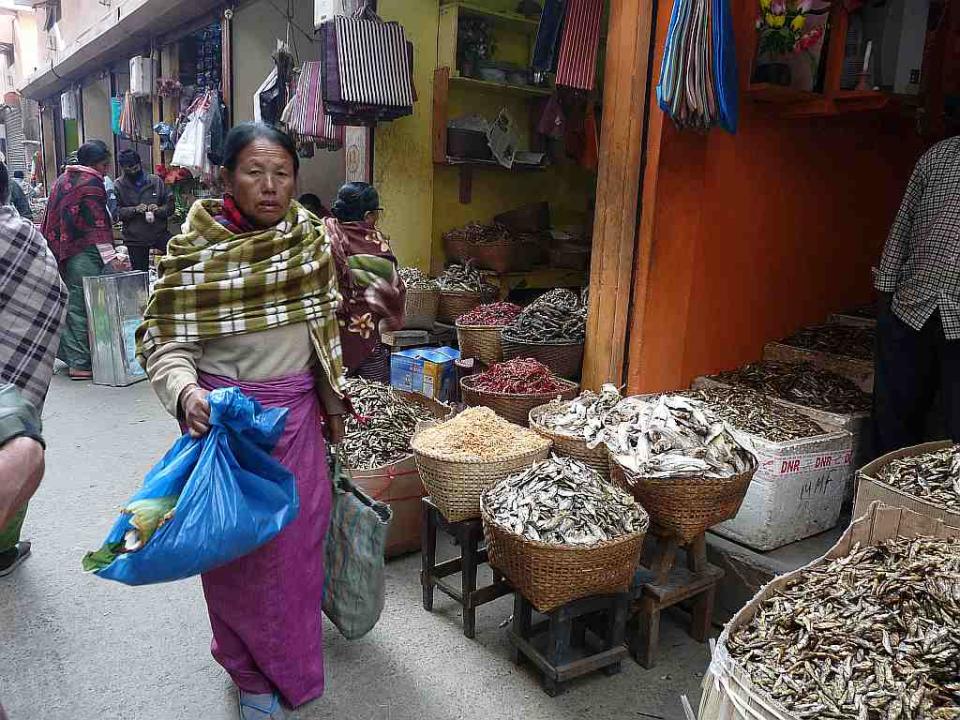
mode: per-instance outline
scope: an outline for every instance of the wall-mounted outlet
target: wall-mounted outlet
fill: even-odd
[[[910,78],[909,82],[912,84],[920,84],[920,69],[912,69],[910,72]]]

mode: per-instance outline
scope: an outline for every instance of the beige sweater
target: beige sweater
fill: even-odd
[[[168,343],[155,350],[147,361],[146,372],[159,399],[168,412],[177,417],[179,397],[188,385],[197,383],[198,371],[243,381],[255,381],[281,377],[316,367],[318,393],[327,413],[333,416],[345,413],[344,403],[334,392],[328,379],[319,366],[307,323],[300,323],[238,336],[229,336],[201,342],[183,343]]]

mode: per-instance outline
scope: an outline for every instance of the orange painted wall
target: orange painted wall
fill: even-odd
[[[646,157],[656,160],[646,168],[642,213],[653,213],[642,223],[629,347],[629,389],[634,392],[682,388],[700,374],[733,367],[760,357],[763,345],[802,326],[824,320],[829,313],[871,299],[871,273],[913,165],[924,147],[906,118],[890,114],[868,113],[813,119],[783,119],[776,108],[741,98],[741,126],[735,137],[717,129],[706,135],[678,131],[657,109],[651,115]],[[737,27],[741,67],[748,62],[752,27]],[[658,27],[657,78],[670,3],[661,3]],[[746,18],[747,2],[734,0],[734,11]],[[642,269],[649,256],[649,271]]]

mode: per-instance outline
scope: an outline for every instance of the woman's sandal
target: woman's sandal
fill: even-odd
[[[240,720],[285,720],[287,717],[280,702],[278,695],[258,694],[248,693],[241,691],[238,698]]]

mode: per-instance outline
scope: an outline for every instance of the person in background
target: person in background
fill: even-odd
[[[917,163],[885,245],[879,266],[875,271],[874,287],[880,294],[877,322],[873,421],[875,452],[881,454],[924,441],[925,421],[938,392],[941,396],[947,433],[954,442],[960,442],[960,275],[957,271],[960,242],[960,135],[933,146]]]
[[[5,204],[0,209],[0,317],[0,446],[0,576],[8,575],[30,555],[31,543],[19,540],[28,501],[39,483],[43,468],[39,434],[40,416],[53,372],[54,356],[66,313],[67,291],[58,272],[57,264],[44,239],[32,223],[18,217],[13,208]],[[5,166],[0,163],[0,199],[5,202],[9,180]]]
[[[41,231],[57,260],[61,274],[69,292],[67,317],[57,356],[67,364],[70,379],[83,380],[92,378],[88,331],[88,321],[84,300],[83,277],[100,275],[106,267],[117,270],[125,270],[125,265],[114,250],[112,226],[107,210],[107,197],[104,185],[104,177],[110,164],[110,155],[103,143],[87,142],[78,149],[78,164],[67,166],[51,189]]]
[[[198,200],[189,211],[183,234],[173,237],[158,268],[159,277],[137,334],[139,358],[163,406],[196,438],[210,430],[209,391],[223,387],[236,387],[268,407],[288,407],[288,420],[273,456],[295,474],[300,502],[299,516],[274,539],[252,553],[201,576],[213,634],[212,653],[239,688],[239,718],[246,720],[285,718],[280,698],[294,708],[322,695],[324,689],[323,632],[320,612],[324,580],[324,545],[331,512],[332,492],[326,456],[325,427],[333,444],[342,439],[345,383],[336,315],[337,275],[323,226],[294,199],[299,160],[291,137],[263,124],[243,123],[230,130],[224,143],[222,177],[226,192],[223,200]]]
[[[13,172],[15,182],[23,191],[28,200],[36,196],[36,188],[30,181],[26,179],[24,171],[21,170],[17,170]]]
[[[122,238],[129,251],[133,268],[142,271],[148,271],[150,252],[152,248],[165,253],[168,240],[171,236],[167,228],[167,220],[173,214],[175,207],[174,196],[160,178],[143,170],[141,158],[134,150],[126,149],[119,154],[119,163],[122,173],[116,184],[119,219],[123,222]]]
[[[33,220],[33,213],[27,195],[18,180],[13,182],[9,182],[8,201],[17,211],[20,216],[32,222]],[[15,171],[15,177],[18,173],[22,179],[23,175],[23,171]]]
[[[350,375],[389,384],[389,349],[381,341],[381,322],[389,330],[400,329],[403,324],[405,289],[397,271],[398,262],[391,249],[388,239],[377,227],[381,210],[378,191],[369,183],[351,182],[341,187],[329,217],[324,220],[334,254],[343,301],[338,309],[344,364]]]
[[[112,223],[117,223],[118,203],[114,179],[105,171],[103,177],[105,190],[107,195],[107,210]],[[98,146],[109,155],[113,155],[105,141],[98,139],[89,140],[89,142]]]
[[[301,205],[311,212],[317,217],[322,219],[329,216],[329,211],[324,205],[318,196],[312,193],[306,193],[301,195],[298,199]]]

